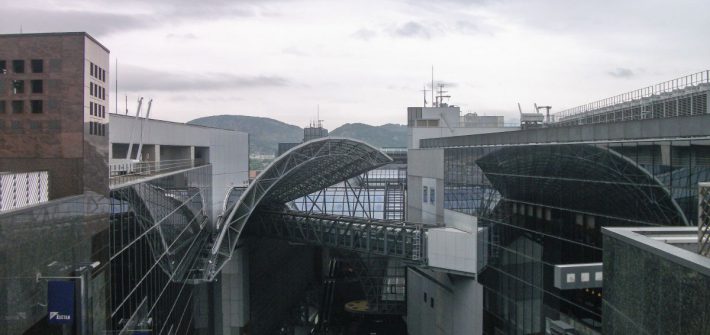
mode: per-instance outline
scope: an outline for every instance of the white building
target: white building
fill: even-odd
[[[459,107],[442,104],[437,107],[410,107],[407,109],[408,115],[408,149],[419,149],[419,141],[422,139],[476,134],[509,131],[520,129],[519,127],[504,127],[504,116],[480,116],[471,112],[462,116]]]

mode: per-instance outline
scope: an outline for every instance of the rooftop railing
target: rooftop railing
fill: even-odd
[[[109,183],[110,187],[161,174],[207,165],[206,160],[196,159],[182,159],[180,160],[146,161],[140,162],[130,162],[126,161],[109,165],[110,172],[109,177]]]
[[[555,113],[554,118],[557,122],[569,120],[588,112],[644,98],[671,92],[677,90],[700,85],[710,83],[710,70],[700,72],[696,73],[664,82],[632,91],[565,110]]]

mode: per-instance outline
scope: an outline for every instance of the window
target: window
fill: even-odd
[[[7,71],[7,64],[5,60],[0,60],[0,74],[5,74]]]
[[[430,199],[429,199],[432,204],[435,204],[435,190],[436,189],[432,188],[430,190]]]
[[[92,102],[90,102],[90,115],[94,115],[94,103]]]
[[[39,59],[34,59],[32,60],[31,61],[31,68],[33,73],[43,73],[43,60]]]
[[[427,201],[428,195],[428,188],[427,186],[423,186],[423,202],[425,203],[429,202]]]
[[[570,273],[566,275],[566,282],[569,283],[575,283],[576,281],[576,274],[574,273]]]
[[[423,296],[424,298],[424,302],[426,303],[428,299],[427,297],[427,293],[425,291]]]
[[[586,272],[582,272],[584,273],[581,273],[581,279],[580,277],[581,282],[589,282],[590,278],[590,273]]]
[[[31,103],[31,112],[34,113],[42,113],[43,111],[43,101],[41,100],[31,100],[30,105]]]
[[[595,281],[602,281],[603,279],[603,272],[595,272]]]
[[[43,81],[41,80],[31,80],[31,87],[32,93],[36,94],[40,94],[43,93]]]
[[[105,126],[107,125],[103,124],[100,124],[101,128],[101,136],[105,136],[106,135],[105,130]]]
[[[433,296],[430,300],[430,307],[433,308],[434,308],[434,300]]]
[[[6,102],[4,100],[0,100],[0,114],[2,114],[6,113]]]
[[[14,100],[16,101],[12,101],[12,109],[13,113],[23,113],[24,111],[24,101],[20,100]]]
[[[105,106],[102,105],[101,108],[101,117],[104,118],[105,118]]]
[[[25,61],[23,60],[14,60],[12,61],[13,67],[13,72],[16,73],[25,73]]]
[[[103,68],[102,71],[102,81],[104,81],[105,83],[106,79],[106,72]]]
[[[25,90],[25,84],[23,80],[13,80],[13,93],[16,94],[24,94]]]
[[[91,61],[90,63],[90,75],[93,76],[94,76],[94,65]]]
[[[90,95],[93,96],[94,96],[94,86],[93,82],[90,82]]]
[[[89,134],[92,135],[94,134],[94,122],[89,122]]]

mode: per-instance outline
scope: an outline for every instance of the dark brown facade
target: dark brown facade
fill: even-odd
[[[108,105],[108,50],[85,33],[58,33],[54,34],[32,34],[0,35],[0,171],[18,172],[37,171],[49,171],[49,198],[54,199],[91,191],[101,194],[107,194],[107,177],[108,119],[106,110]]]
[[[48,171],[49,201],[6,212],[0,213],[0,334],[99,334],[105,332],[108,316],[109,292],[109,246],[108,157],[108,87],[109,51],[85,33],[53,33],[41,34],[0,35],[0,172]],[[77,310],[75,322],[69,326],[49,325],[47,311],[47,281],[57,278],[76,278],[76,306],[81,306],[82,311]]]

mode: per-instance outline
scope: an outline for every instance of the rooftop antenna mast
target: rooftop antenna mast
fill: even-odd
[[[427,92],[430,91],[426,89],[426,85],[425,84],[422,91],[423,93],[423,97],[424,107],[427,107],[428,102],[427,101]]]
[[[435,102],[434,93],[435,89],[434,82],[434,67],[432,64],[431,75],[431,95],[432,107],[438,107]]]
[[[439,106],[443,103],[444,98],[446,98],[448,99],[452,97],[449,95],[443,95],[449,91],[444,91],[443,89],[445,85],[442,83],[440,83],[439,86],[438,97],[437,95],[436,105]]]

